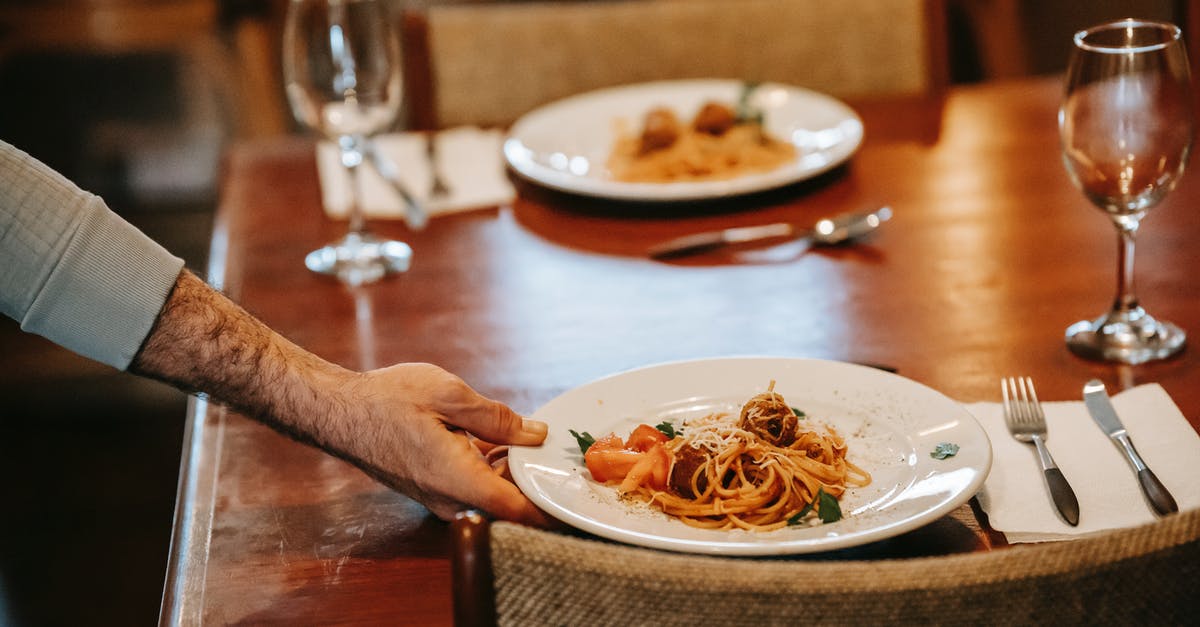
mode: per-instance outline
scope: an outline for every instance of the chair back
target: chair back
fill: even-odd
[[[481,518],[466,516],[455,522],[456,623],[513,625],[642,624],[995,624],[1185,624],[1193,621],[1200,594],[1200,510],[1179,513],[1151,524],[1068,542],[1017,545],[988,551],[908,559],[841,559],[836,555],[771,559],[715,557],[669,553],[538,530],[501,521],[488,527]],[[468,586],[464,564],[480,566],[478,584]],[[471,546],[486,548],[464,562]],[[470,536],[475,542],[456,542]]]
[[[564,97],[604,87],[662,79],[719,78],[782,82],[849,98],[939,95],[946,83],[944,8],[941,0],[875,0],[868,2],[813,0],[620,0],[588,2],[504,2],[435,6],[407,13],[404,18],[411,124],[416,128],[436,128],[465,124],[506,125],[533,108]]]

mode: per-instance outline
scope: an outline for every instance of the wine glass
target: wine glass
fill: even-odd
[[[1183,173],[1192,146],[1193,122],[1188,63],[1179,27],[1166,23],[1127,19],[1097,26],[1076,33],[1067,73],[1065,96],[1058,114],[1063,160],[1072,181],[1094,205],[1105,211],[1118,231],[1117,295],[1110,311],[1097,319],[1077,322],[1067,329],[1066,342],[1073,352],[1085,358],[1131,364],[1166,358],[1184,349],[1186,333],[1174,324],[1155,319],[1142,308],[1134,292],[1133,269],[1135,238],[1141,219],[1172,189]]]
[[[396,121],[401,103],[401,77],[397,36],[386,8],[377,0],[291,0],[285,20],[283,65],[286,91],[293,113],[300,122],[338,144],[351,187],[347,234],[341,239],[308,254],[304,263],[312,271],[336,276],[349,286],[373,282],[388,274],[408,270],[413,252],[406,243],[377,238],[367,230],[359,195],[358,167],[364,159],[364,143],[370,136],[387,129]]]

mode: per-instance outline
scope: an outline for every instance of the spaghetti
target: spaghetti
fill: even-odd
[[[631,436],[631,441],[641,432],[641,443],[625,452],[642,451],[635,462],[630,455],[628,471],[614,476],[587,459],[595,480],[619,484],[622,496],[644,501],[693,527],[769,531],[801,522],[813,515],[830,521],[826,508],[838,509],[837,500],[847,488],[869,485],[871,474],[846,459],[847,445],[834,430],[807,430],[799,426],[799,418],[774,389],[773,380],[766,392],[745,403],[739,416],[717,412],[684,423],[683,434],[657,442],[670,459],[666,482],[655,479],[664,473],[655,471],[655,444],[646,444],[643,424]],[[595,452],[599,455],[611,450],[611,443]]]
[[[765,132],[759,119],[738,119],[730,108],[718,103],[707,103],[697,114],[689,126],[682,124],[670,109],[652,109],[646,114],[640,134],[620,131],[607,165],[614,179],[627,182],[654,182],[658,183],[726,179],[753,172],[769,171],[795,158],[797,150],[793,144],[777,140]]]

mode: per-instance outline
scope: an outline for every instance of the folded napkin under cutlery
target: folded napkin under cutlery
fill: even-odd
[[[1131,527],[1157,520],[1125,458],[1090,417],[1083,401],[1042,402],[1051,436],[1046,444],[1077,495],[1080,509],[1079,526],[1073,527],[1060,520],[1044,491],[1038,465],[1031,462],[1029,447],[1013,439],[1006,430],[1001,402],[970,403],[965,406],[979,421],[993,443],[993,466],[978,498],[992,528],[1003,533],[1009,542],[1032,542],[1068,539],[1112,529]],[[1138,443],[1138,451],[1177,500],[1180,511],[1200,508],[1200,437],[1161,385],[1145,384],[1116,394],[1111,399],[1131,438]]]
[[[462,127],[429,135],[422,133],[395,133],[376,136],[372,140],[381,156],[391,161],[403,185],[413,197],[423,202],[425,210],[430,216],[510,203],[516,194],[506,174],[502,151],[504,136],[501,131]],[[328,217],[341,219],[346,217],[351,196],[350,180],[342,164],[338,147],[333,142],[320,142],[317,146],[317,164],[324,208]],[[396,191],[371,164],[369,159],[359,167],[360,197],[366,217],[374,219],[402,219],[405,214],[405,203]],[[427,137],[438,142],[436,167],[451,190],[447,196],[431,200],[430,193],[433,179],[426,147]]]

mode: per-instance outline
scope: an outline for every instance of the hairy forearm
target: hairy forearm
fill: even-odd
[[[353,380],[354,373],[327,362],[294,345],[186,270],[181,273],[167,302],[130,367],[131,372],[165,381],[184,390],[205,392],[214,399],[270,424],[298,439],[327,448],[336,448],[345,425],[323,424],[332,416],[345,414],[343,395],[337,393]]]
[[[129,369],[135,373],[163,380],[183,389],[205,392],[215,399],[296,438],[346,460],[381,482],[422,502],[438,516],[446,520],[465,507],[477,507],[503,518],[543,525],[549,521],[514,485],[494,473],[475,438],[486,444],[538,445],[546,438],[546,424],[525,420],[505,405],[483,397],[451,373],[431,364],[403,363],[358,374],[325,361],[291,343],[186,270],[177,279],[173,291]]]

